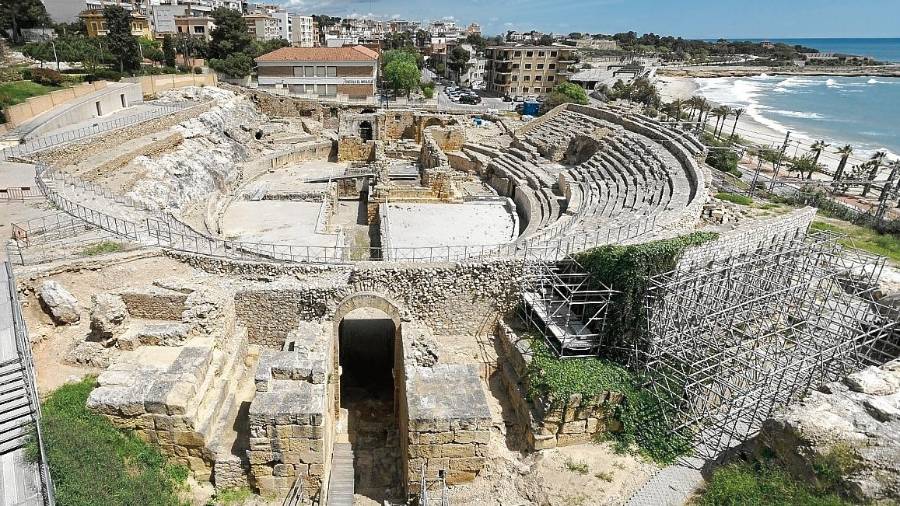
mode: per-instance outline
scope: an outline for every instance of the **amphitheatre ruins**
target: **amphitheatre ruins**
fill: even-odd
[[[805,425],[771,417],[810,394],[844,396],[853,407],[823,418],[871,417],[880,428],[855,434],[897,457],[898,311],[885,304],[891,288],[880,282],[885,260],[841,246],[832,235],[809,233],[813,207],[740,215],[710,201],[711,177],[703,146],[692,133],[624,109],[564,104],[529,123],[507,116],[412,108],[375,108],[291,98],[222,84],[179,88],[144,97],[141,107],[156,112],[91,135],[8,153],[8,162],[35,177],[36,189],[50,204],[14,224],[8,250],[34,351],[39,389],[45,392],[86,373],[98,376],[87,407],[156,446],[167,456],[188,467],[199,488],[248,488],[263,499],[283,504],[455,504],[577,504],[650,503],[675,472],[699,480],[701,465],[757,436],[779,451],[828,446],[827,437],[806,438]],[[641,386],[656,399],[670,441],[686,441],[692,456],[667,466],[594,442],[623,428],[616,415],[629,399],[615,391],[555,398],[534,394],[532,371],[539,352],[567,361],[602,356],[643,378]],[[639,301],[621,302],[633,287],[592,276],[592,250],[677,240],[691,234],[701,237],[645,282]],[[897,500],[897,482],[865,469],[855,478],[860,497]],[[592,459],[592,474],[564,473],[568,459]],[[850,373],[865,376],[843,390],[834,385]],[[671,493],[683,501],[691,490]]]

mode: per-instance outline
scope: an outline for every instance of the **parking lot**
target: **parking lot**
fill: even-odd
[[[487,112],[493,110],[498,111],[506,111],[513,110],[514,104],[511,102],[504,102],[501,98],[486,96],[485,92],[474,90],[466,90],[461,93],[459,88],[454,86],[438,86],[437,98],[439,106],[443,108],[466,109],[481,112]],[[468,99],[462,99],[461,96],[477,96],[480,101],[478,104],[469,104],[465,103]],[[455,101],[453,97],[457,98]]]

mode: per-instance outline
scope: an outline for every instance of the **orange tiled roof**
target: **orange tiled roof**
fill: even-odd
[[[293,47],[284,47],[260,56],[255,60],[259,62],[298,61],[372,61],[378,59],[378,53],[366,47],[357,45],[352,47],[329,48],[327,47],[307,48]]]

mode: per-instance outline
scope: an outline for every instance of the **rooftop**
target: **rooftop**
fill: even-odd
[[[281,48],[256,58],[256,62],[303,61],[373,61],[378,59],[378,53],[373,50],[363,46],[357,45],[358,46],[333,48],[329,47],[304,48],[296,47],[287,47]]]

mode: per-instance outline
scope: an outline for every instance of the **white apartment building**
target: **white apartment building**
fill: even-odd
[[[312,16],[290,15],[290,35],[288,39],[293,46],[302,47],[314,47],[315,38],[313,20]]]

